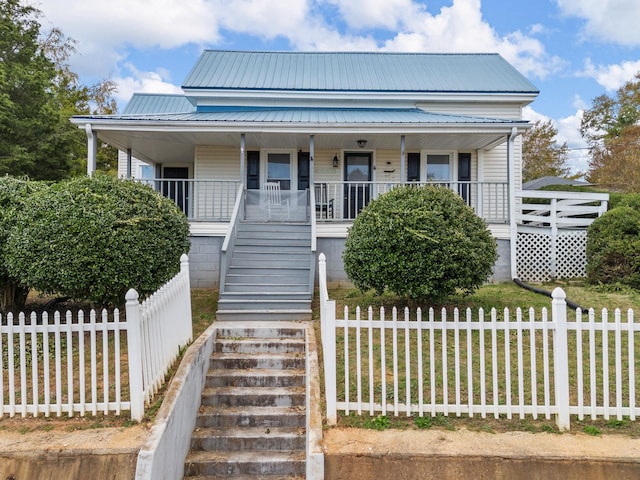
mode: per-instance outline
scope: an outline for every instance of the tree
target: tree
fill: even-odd
[[[450,295],[459,290],[469,293],[481,286],[489,277],[497,257],[497,245],[486,225],[460,197],[447,188],[433,186],[417,187],[406,186],[395,188],[374,200],[359,214],[349,232],[343,255],[344,267],[349,279],[361,290],[375,289],[380,294],[386,289],[397,294],[416,299],[424,298],[439,299]]]
[[[0,174],[26,175],[34,179],[58,180],[81,170],[80,164],[85,156],[86,142],[83,133],[69,122],[70,115],[89,112],[89,108],[103,102],[99,107],[114,108],[115,104],[110,96],[113,92],[113,82],[105,82],[93,87],[86,87],[79,84],[76,75],[71,72],[67,62],[74,49],[74,43],[55,28],[45,36],[38,21],[41,14],[38,10],[17,0],[6,0],[0,3],[0,108]]]
[[[568,148],[566,142],[562,144],[558,143],[556,138],[558,133],[551,120],[543,122],[541,121],[536,121],[533,127],[523,134],[523,149],[522,153],[523,165],[523,182],[525,182],[545,176],[567,177],[570,173],[570,169],[567,165],[568,153]]]
[[[121,305],[128,288],[135,288],[141,296],[152,293],[179,271],[181,254],[189,251],[189,225],[185,216],[171,200],[163,197],[149,187],[135,182],[98,174],[91,178],[80,177],[60,182],[42,191],[35,192],[24,202],[24,209],[7,239],[7,269],[10,275],[20,279],[22,283],[45,293],[59,294],[78,300],[87,300],[103,306]]]
[[[21,283],[19,276],[10,275],[6,269],[7,257],[7,240],[9,233],[15,226],[17,220],[24,210],[24,205],[28,197],[39,189],[46,188],[43,183],[14,178],[6,176],[0,178],[0,311],[19,310],[24,306],[29,290],[27,286]]]
[[[626,192],[640,191],[640,104],[640,72],[635,77],[620,88],[614,97],[602,95],[594,99],[592,107],[584,112],[580,130],[589,147],[591,157],[587,179],[591,182],[613,189]]]

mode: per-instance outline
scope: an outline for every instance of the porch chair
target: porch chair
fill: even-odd
[[[280,184],[277,182],[266,182],[263,187],[263,189],[267,211],[267,218],[271,219],[272,214],[282,214],[286,213],[286,218],[289,219],[290,215],[290,210],[289,199],[283,199],[281,193]]]
[[[316,203],[315,205],[316,217],[322,219],[334,218],[334,199],[327,199],[327,187],[326,182],[322,184],[316,184],[314,188],[315,188],[315,199]]]

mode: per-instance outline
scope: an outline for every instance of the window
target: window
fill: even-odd
[[[450,181],[450,154],[427,154],[427,167],[426,171],[427,177],[427,181]]]
[[[290,153],[269,153],[267,159],[267,182],[272,182],[279,183],[281,190],[291,190],[291,168]]]

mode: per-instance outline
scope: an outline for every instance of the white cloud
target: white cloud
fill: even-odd
[[[562,13],[568,16],[574,16],[586,20],[585,34],[593,35],[608,41],[631,46],[640,45],[640,30],[637,25],[640,17],[640,3],[636,0],[556,0]]]
[[[561,63],[559,59],[548,55],[543,44],[535,38],[516,31],[506,36],[499,36],[493,28],[482,17],[480,0],[454,0],[450,7],[443,7],[436,16],[425,12],[405,19],[407,28],[385,44],[385,49],[397,51],[471,52],[498,52],[524,75],[544,78],[558,69]]]
[[[415,18],[415,16],[424,14],[425,10],[423,5],[418,4],[412,0],[327,0],[328,3],[336,6],[346,24],[355,29],[376,28],[383,28],[389,30],[395,30],[405,25],[408,19]]]
[[[181,88],[167,81],[169,77],[169,73],[163,69],[153,72],[142,72],[137,70],[134,65],[128,63],[126,67],[130,74],[126,76],[112,79],[118,84],[117,100],[124,102],[128,101],[134,93],[156,93],[177,94],[182,93]]]
[[[618,89],[633,78],[640,70],[640,60],[636,61],[627,61],[619,64],[605,65],[594,65],[590,59],[586,59],[585,68],[579,75],[593,78],[602,86],[609,91],[614,91]]]

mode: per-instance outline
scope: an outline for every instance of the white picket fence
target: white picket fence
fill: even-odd
[[[126,296],[126,321],[119,310],[97,312],[93,310],[87,315],[80,310],[75,317],[71,312],[49,314],[45,312],[39,317],[34,313],[0,316],[0,416],[33,416],[105,414],[129,411],[132,419],[139,421],[144,417],[144,410],[163,383],[168,370],[181,350],[192,339],[192,322],[188,257],[182,255],[180,273],[140,304],[136,290],[129,290]]]
[[[382,308],[375,317],[370,307],[365,314],[358,307],[353,318],[346,307],[342,319],[337,318],[335,302],[329,299],[326,287],[326,259],[321,253],[319,264],[321,320],[327,416],[329,424],[336,424],[338,412],[375,415],[455,415],[534,418],[555,416],[558,429],[569,430],[571,416],[622,420],[625,416],[634,421],[640,413],[636,350],[640,345],[640,325],[634,322],[633,310],[626,311],[626,317],[616,308],[611,320],[608,310],[602,310],[598,319],[595,310],[575,311],[575,318],[568,319],[565,292],[558,287],[553,293],[550,316],[548,310],[485,311],[453,310],[451,317],[446,310],[422,312],[419,308],[412,318],[408,309],[399,312],[394,308],[389,319]]]

